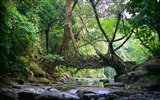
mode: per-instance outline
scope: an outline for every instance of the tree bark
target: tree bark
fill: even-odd
[[[96,8],[96,5],[95,5],[93,0],[90,0],[92,7],[93,8],[95,17],[98,25],[102,33],[106,39],[108,43],[109,51],[110,52],[105,55],[102,54],[97,51],[96,51],[97,53],[103,61],[105,64],[105,65],[109,65],[113,67],[116,71],[117,75],[116,75],[115,79],[119,76],[126,73],[127,71],[126,66],[124,62],[115,52],[112,44],[113,44],[118,28],[119,23],[121,19],[121,14],[119,11],[117,23],[116,26],[116,28],[113,34],[112,39],[110,39],[108,35],[107,35],[100,22]],[[128,40],[127,38],[126,41],[124,43]]]
[[[69,43],[70,39],[71,39],[76,53],[79,54],[78,51],[74,36],[72,31],[71,24],[71,13],[74,8],[75,7],[71,8],[71,0],[66,0],[66,9],[65,22],[66,24],[64,28],[64,32],[61,45],[60,46],[58,50],[57,54],[62,55],[65,53],[66,48]]]
[[[71,0],[66,0],[66,9],[65,22],[66,24],[64,28],[64,32],[61,44],[57,52],[57,54],[62,55],[64,52],[69,42],[70,38],[70,34],[69,34],[71,30],[69,26],[69,25],[71,21]]]
[[[50,28],[49,27],[45,30],[45,34],[46,44],[46,53],[49,54],[49,32]]]

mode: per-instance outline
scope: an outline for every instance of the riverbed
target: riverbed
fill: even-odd
[[[160,92],[158,91],[151,91],[137,90],[125,89],[124,87],[120,86],[115,86],[116,83],[112,83],[114,84],[113,86],[111,85],[108,87],[103,87],[103,79],[90,79],[86,78],[82,79],[75,78],[71,78],[71,80],[70,81],[62,82],[57,82],[56,84],[52,84],[44,86],[45,85],[39,84],[25,84],[21,85],[17,84],[16,83],[11,86],[7,87],[1,87],[0,90],[0,100],[160,100]]]

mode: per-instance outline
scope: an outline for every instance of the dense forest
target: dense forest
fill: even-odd
[[[31,81],[35,80],[35,76],[44,76],[49,79],[56,79],[62,76],[69,77],[85,77],[96,78],[100,77],[105,78],[105,74],[112,77],[111,73],[114,68],[116,75],[114,78],[118,81],[119,77],[127,73],[135,71],[138,69],[146,70],[153,72],[154,76],[146,76],[158,80],[156,76],[159,76],[160,54],[160,4],[159,0],[1,0],[0,3],[0,56],[0,79],[4,80],[9,77],[12,78],[17,78]]]

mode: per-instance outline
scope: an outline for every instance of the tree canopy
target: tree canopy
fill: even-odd
[[[144,46],[152,52],[154,56],[157,55],[157,54],[159,50],[160,31],[160,11],[158,10],[160,7],[160,2],[156,0],[133,0],[135,1],[131,1],[128,3],[128,7],[127,11],[132,15],[131,20],[131,21],[134,25],[135,23],[137,28],[136,36],[142,43]]]
[[[71,67],[78,67],[77,71],[83,68],[101,68],[105,66],[112,66],[115,70],[117,72],[117,76],[121,75],[125,73],[131,69],[130,65],[135,65],[135,63],[142,63],[150,56],[158,58],[160,55],[160,9],[160,2],[156,0],[131,0],[127,2],[124,0],[53,0],[35,0],[31,1],[26,0],[20,1],[22,0],[1,0],[0,11],[0,55],[2,59],[0,62],[1,66],[0,71],[9,74],[14,74],[17,70],[25,73],[29,69],[34,66],[41,66],[46,67],[44,69],[50,73],[56,71],[56,67],[61,65]],[[126,15],[130,13],[129,17]]]

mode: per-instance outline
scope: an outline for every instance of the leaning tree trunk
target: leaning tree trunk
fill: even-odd
[[[115,53],[111,55],[109,54],[103,55],[105,54],[100,53],[97,49],[96,51],[97,55],[99,56],[102,61],[102,66],[110,66],[114,68],[116,72],[115,81],[117,78],[117,77],[126,73],[127,73],[127,70],[128,64],[126,63],[117,55]]]

